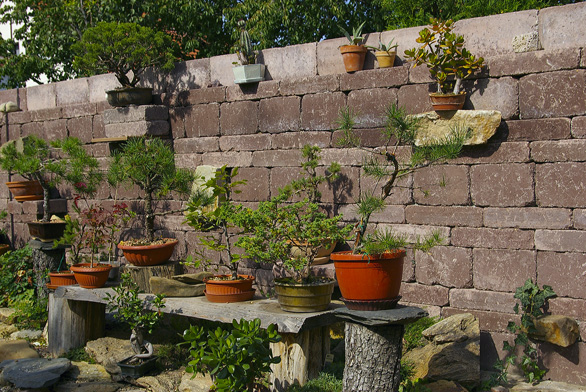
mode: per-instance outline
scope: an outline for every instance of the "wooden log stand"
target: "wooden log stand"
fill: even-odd
[[[231,323],[233,319],[241,319],[252,320],[259,317],[263,329],[274,323],[282,337],[282,342],[271,344],[271,352],[282,357],[282,363],[272,366],[273,372],[271,376],[274,391],[284,391],[295,382],[302,385],[309,379],[316,377],[323,366],[326,356],[329,352],[329,325],[338,322],[333,310],[344,307],[340,302],[333,302],[327,311],[311,313],[291,313],[282,311],[276,300],[255,298],[251,301],[223,304],[209,302],[203,297],[190,297],[186,298],[166,298],[163,312],[171,314],[224,323]],[[110,287],[95,289],[84,289],[77,286],[62,286],[50,295],[48,328],[49,334],[48,346],[50,354],[57,357],[73,348],[84,346],[86,342],[103,336],[105,311],[106,293],[115,294]],[[141,298],[153,298],[153,295],[141,294]]]
[[[37,296],[40,298],[46,298],[49,294],[49,290],[45,285],[50,282],[48,276],[44,271],[55,271],[60,268],[64,270],[68,269],[65,259],[65,248],[62,244],[55,248],[53,242],[43,242],[36,239],[31,239],[28,244],[32,250],[33,266],[35,273],[35,285],[37,288]]]
[[[153,277],[170,278],[173,276],[182,274],[182,266],[179,261],[170,261],[164,264],[152,266],[136,266],[129,264],[124,267],[125,271],[129,272],[133,281],[137,284],[142,291],[146,293],[153,293],[150,284],[150,278]]]
[[[336,316],[345,321],[345,364],[343,380],[343,390],[355,392],[365,391],[390,392],[397,391],[401,380],[400,373],[400,364],[402,353],[402,340],[404,332],[404,325],[415,321],[428,315],[425,310],[415,307],[398,306],[394,309],[381,311],[357,311],[341,308],[335,310]]]

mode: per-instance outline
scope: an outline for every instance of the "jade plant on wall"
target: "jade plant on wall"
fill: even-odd
[[[194,177],[194,173],[189,170],[175,167],[174,153],[167,141],[157,138],[138,137],[129,139],[113,157],[108,174],[108,181],[113,187],[122,186],[135,186],[140,190],[143,209],[144,238],[125,241],[121,241],[118,246],[124,253],[125,258],[131,263],[137,265],[154,265],[161,264],[169,260],[178,241],[175,239],[155,237],[155,218],[179,211],[169,210],[157,211],[166,196],[173,192],[179,197],[189,195]]]

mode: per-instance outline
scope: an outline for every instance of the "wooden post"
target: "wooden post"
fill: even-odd
[[[326,356],[330,351],[330,330],[329,326],[325,326],[302,331],[298,333],[279,333],[282,337],[282,341],[277,343],[271,343],[270,345],[274,356],[280,356],[282,361],[278,364],[272,365],[271,382],[274,391],[283,392],[290,386],[296,383],[302,386],[310,379],[317,378],[319,373],[323,367]]]
[[[35,271],[35,285],[37,288],[37,296],[40,298],[48,298],[49,290],[46,286],[49,281],[48,275],[45,274],[45,271],[54,271],[60,268],[64,271],[68,269],[65,259],[65,249],[62,245],[55,248],[53,246],[53,242],[47,243],[34,239],[28,242],[32,250],[33,264],[33,268]]]
[[[55,357],[67,352],[71,349],[84,346],[90,340],[94,340],[104,336],[105,324],[105,304],[93,302],[85,302],[56,297],[52,292],[49,297],[48,332],[48,346],[50,354]]]
[[[343,381],[343,391],[348,392],[374,391],[381,392],[394,392],[398,390],[400,379],[400,364],[402,353],[402,341],[404,330],[404,325],[426,316],[427,312],[419,308],[399,306],[395,309],[379,311],[358,311],[341,308],[335,310],[336,316],[346,321],[345,332],[345,345],[346,359]]]
[[[173,276],[182,274],[182,265],[177,261],[171,261],[165,264],[152,266],[136,266],[129,264],[124,267],[130,274],[133,280],[144,293],[153,293],[150,284],[150,278],[153,277],[170,278]]]

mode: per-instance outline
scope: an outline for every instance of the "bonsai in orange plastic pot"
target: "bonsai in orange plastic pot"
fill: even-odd
[[[350,73],[361,70],[363,69],[365,57],[367,52],[367,48],[363,43],[362,30],[365,23],[364,21],[358,28],[354,28],[352,35],[346,30],[343,27],[339,26],[342,31],[349,42],[349,44],[343,45],[339,48],[342,55],[346,72]]]
[[[367,232],[372,214],[383,211],[389,198],[394,196],[393,191],[398,181],[419,169],[457,157],[470,132],[456,129],[444,139],[427,146],[415,146],[414,142],[418,126],[416,119],[406,116],[405,111],[394,104],[387,109],[386,116],[387,121],[382,131],[383,147],[369,148],[361,145],[359,137],[355,134],[353,113],[347,107],[340,111],[339,126],[342,136],[339,141],[340,145],[366,151],[370,156],[363,161],[362,168],[366,176],[374,178],[373,184],[377,184],[375,189],[362,189],[356,209],[359,219],[354,228],[353,235],[352,250],[332,253],[331,258],[335,263],[336,275],[343,299],[348,308],[359,310],[379,310],[393,308],[400,298],[399,293],[401,285],[405,247],[409,246],[416,250],[428,251],[434,246],[441,244],[443,240],[437,231],[425,238],[417,238],[410,244],[406,235],[398,234],[391,229],[377,229],[372,232]],[[401,162],[397,156],[398,149],[410,148],[409,158]]]

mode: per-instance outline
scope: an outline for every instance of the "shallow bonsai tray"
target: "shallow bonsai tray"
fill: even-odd
[[[142,376],[147,373],[155,367],[158,356],[153,356],[144,360],[139,364],[134,365],[126,363],[135,357],[131,356],[117,363],[117,364],[121,369],[121,375],[134,378],[138,378]]]

